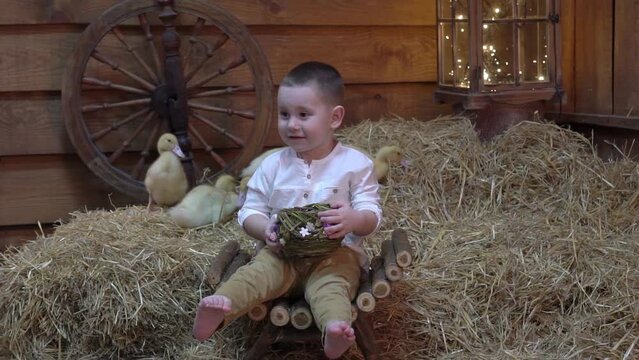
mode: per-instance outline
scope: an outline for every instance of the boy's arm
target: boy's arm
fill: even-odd
[[[269,221],[267,218],[260,214],[254,214],[248,216],[242,224],[245,231],[248,235],[256,239],[261,241],[265,241],[267,225]]]

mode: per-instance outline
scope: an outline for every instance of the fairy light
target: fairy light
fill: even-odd
[[[503,8],[499,7],[488,8],[483,18],[485,23],[480,17],[481,29],[488,30],[479,36],[487,42],[480,45],[483,52],[483,63],[481,67],[481,77],[486,84],[515,84],[515,77],[521,77],[523,81],[546,81],[548,52],[547,35],[537,35],[537,48],[536,55],[525,50],[529,46],[518,41],[513,43],[506,37],[502,36],[501,25],[490,22],[504,19],[513,24],[521,20],[518,15],[510,16],[511,7]],[[470,73],[469,55],[465,51],[459,52],[457,40],[449,45],[456,50],[450,64],[448,75],[453,78],[454,86],[459,87],[470,87]],[[442,38],[448,41],[453,40],[454,32],[465,34],[458,37],[464,42],[469,41],[465,26],[468,25],[469,14],[456,12],[448,21],[454,24],[455,20],[464,20],[457,29],[447,28],[448,34],[442,34]],[[511,58],[516,56],[520,56],[521,69],[517,68],[512,68],[509,60],[503,57]],[[536,69],[536,77],[531,69],[525,64],[533,64]],[[518,30],[526,39],[526,29]],[[519,7],[519,2],[512,1],[513,6]],[[449,5],[452,11],[453,1],[448,1]],[[494,87],[485,91],[495,92]],[[513,45],[522,50],[512,49]],[[518,11],[512,10],[516,13],[522,12],[520,8]],[[468,28],[471,34],[473,29]]]

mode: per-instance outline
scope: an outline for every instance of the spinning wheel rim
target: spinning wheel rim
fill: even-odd
[[[72,57],[68,61],[62,85],[62,104],[67,133],[77,153],[89,169],[109,184],[125,194],[141,200],[148,196],[143,182],[132,178],[130,174],[111,164],[106,156],[91,139],[91,135],[86,125],[82,109],[82,81],[87,69],[88,63],[94,51],[109,32],[128,19],[147,13],[159,11],[162,6],[155,0],[127,0],[113,6],[87,27],[80,37]],[[275,107],[272,79],[268,62],[260,47],[244,25],[232,15],[222,8],[196,0],[175,1],[173,8],[177,13],[193,15],[204,19],[221,31],[238,46],[251,72],[256,102],[255,107],[255,117],[252,127],[238,156],[229,161],[226,167],[216,173],[224,172],[236,174],[258,154],[261,149],[271,124]]]

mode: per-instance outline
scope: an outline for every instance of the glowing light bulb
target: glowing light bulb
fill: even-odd
[[[498,14],[500,13],[500,8],[495,8],[494,11],[497,15]]]
[[[463,19],[464,18],[463,15],[459,15],[458,14],[457,19]]]
[[[450,38],[447,34],[445,37],[446,40],[449,40]]]
[[[483,24],[483,28],[486,29],[488,28],[488,25],[487,24]]]
[[[544,76],[538,76],[538,80],[542,81],[546,79],[545,78]]]

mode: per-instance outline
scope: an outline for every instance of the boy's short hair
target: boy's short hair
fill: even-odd
[[[330,102],[334,105],[341,105],[344,97],[344,85],[343,80],[339,72],[333,66],[323,63],[314,61],[310,61],[298,65],[288,72],[282,81],[280,86],[302,86],[314,83],[321,92],[326,101]]]

